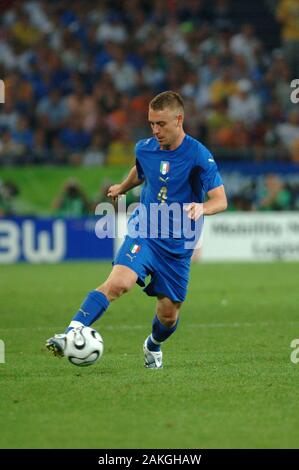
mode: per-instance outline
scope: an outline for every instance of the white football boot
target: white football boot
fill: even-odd
[[[46,343],[46,348],[56,356],[61,357],[65,356],[64,355],[64,351],[66,346],[66,334],[62,333],[64,334],[56,334],[52,337],[47,340]]]
[[[162,351],[157,352],[151,351],[148,349],[147,344],[147,338],[144,343],[143,349],[144,353],[144,364],[146,368],[155,369],[159,369],[163,367],[162,360]]]

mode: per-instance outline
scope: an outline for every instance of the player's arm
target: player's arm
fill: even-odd
[[[224,186],[222,185],[220,186],[215,188],[207,192],[208,200],[204,203],[203,204],[203,215],[212,215],[226,210],[227,208],[227,198],[225,192]]]
[[[130,171],[127,177],[122,183],[113,185],[108,189],[107,196],[112,198],[114,202],[118,196],[126,193],[131,189],[141,184],[142,184],[143,180],[139,179],[136,166],[135,164],[132,169]]]
[[[203,203],[192,203],[188,205],[185,209],[187,212],[190,219],[198,220],[201,215],[212,215],[223,211],[227,209],[227,200],[224,187],[223,185],[215,188],[207,192],[208,200]]]

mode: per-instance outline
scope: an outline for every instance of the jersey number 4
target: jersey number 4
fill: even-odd
[[[162,186],[158,194],[157,198],[161,203],[165,203],[167,199],[167,188],[166,186]]]

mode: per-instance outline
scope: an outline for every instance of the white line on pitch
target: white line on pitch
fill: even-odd
[[[283,321],[279,321],[277,322],[250,322],[218,323],[189,323],[184,324],[184,328],[203,328],[201,329],[209,328],[213,329],[222,328],[231,328],[264,327],[269,327],[281,325],[285,326],[298,325],[299,321],[291,321],[287,322]],[[105,325],[101,326],[100,324],[95,325],[95,329],[108,330],[139,330],[148,328],[148,323],[142,325],[121,325],[123,324],[116,325]],[[64,331],[66,326],[28,327],[1,328],[1,331],[20,330],[26,330],[30,328],[30,330],[42,331],[51,329],[57,331]]]

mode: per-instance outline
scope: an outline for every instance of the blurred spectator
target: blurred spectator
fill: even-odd
[[[34,136],[32,153],[31,151],[30,155],[30,159],[31,163],[43,164],[44,163],[51,163],[51,154],[47,144],[46,132],[41,128],[38,128],[35,132]]]
[[[11,132],[11,134],[13,142],[22,146],[23,146],[26,151],[31,151],[33,147],[33,134],[29,121],[26,116],[21,116],[18,120],[16,128]]]
[[[112,61],[106,65],[105,70],[111,77],[115,87],[117,91],[122,92],[133,92],[134,88],[137,84],[137,74],[133,66],[127,62],[123,50],[119,48],[115,48]]]
[[[135,160],[135,156],[134,151],[135,147],[135,143],[132,141],[128,132],[123,132],[120,136],[109,144],[107,154],[107,165],[116,165],[129,166],[134,164]]]
[[[0,180],[0,217],[10,216],[15,215],[15,209],[13,204],[13,200],[16,195],[18,195],[19,191],[18,187],[14,183],[10,181],[6,181],[4,182]]]
[[[274,94],[285,116],[294,106],[290,99],[290,84],[292,80],[291,71],[281,51],[276,51],[273,55],[273,61],[269,69],[268,76],[272,77],[271,78],[273,89]]]
[[[24,145],[13,140],[10,132],[6,131],[0,137],[0,163],[11,164],[21,163],[22,161],[21,156],[25,154],[25,149]]]
[[[152,53],[147,56],[146,62],[142,70],[142,77],[145,84],[146,85],[151,87],[155,90],[159,90],[161,89],[165,79],[165,72],[158,57]]]
[[[208,128],[209,134],[209,140],[212,144],[216,144],[216,136],[218,131],[223,128],[233,128],[233,122],[232,118],[228,114],[227,109],[228,107],[226,98],[216,104],[207,114],[206,119],[206,124]]]
[[[101,166],[105,163],[106,157],[106,153],[103,139],[101,135],[99,134],[98,134],[93,137],[91,144],[83,154],[83,164],[87,166]]]
[[[273,174],[270,174],[265,177],[265,186],[260,199],[258,203],[258,208],[264,210],[287,210],[291,209],[292,197],[291,191],[286,187],[277,175]]]
[[[232,211],[251,211],[253,208],[251,201],[247,199],[247,198],[240,194],[239,194],[232,196],[230,199],[229,210]]]
[[[61,195],[54,201],[53,206],[55,210],[55,214],[59,216],[68,217],[80,217],[86,215],[90,212],[90,208],[89,203],[87,197],[81,188],[79,184],[75,179],[71,178],[64,185]]]
[[[284,49],[285,56],[288,63],[290,67],[294,78],[299,77],[299,56],[298,52],[299,48],[299,4],[298,0],[280,0],[278,4],[276,12],[277,18],[282,24],[282,37]]]
[[[276,133],[278,137],[279,141],[288,152],[289,155],[294,145],[294,142],[299,139],[299,111],[290,111],[288,115],[288,122],[278,124],[275,129]]]
[[[242,185],[239,191],[234,193],[230,199],[229,210],[236,211],[240,210],[241,211],[251,211],[255,209],[257,196],[257,184],[255,179],[253,179],[248,182]]]
[[[231,38],[230,43],[230,48],[233,53],[242,55],[246,60],[247,64],[250,69],[254,68],[256,65],[256,52],[260,45],[260,43],[254,34],[254,29],[253,25],[247,23],[241,26],[240,32],[236,34]]]
[[[61,128],[64,124],[66,119],[70,114],[64,99],[58,89],[53,89],[55,90],[50,91],[49,95],[42,98],[39,102],[36,111],[38,116],[40,117],[43,124],[46,128],[52,131],[56,131]]]
[[[90,144],[90,134],[84,131],[82,127],[81,121],[79,116],[74,116],[69,118],[65,127],[61,130],[59,134],[59,138],[61,142],[68,150],[73,152],[80,151],[87,149]]]
[[[230,157],[233,158],[236,150],[238,155],[244,157],[248,158],[250,150],[248,148],[250,140],[250,135],[243,121],[235,121],[232,125],[228,125],[220,128],[216,135],[216,141],[219,146],[223,146],[230,150],[231,153]]]
[[[103,21],[98,28],[97,33],[97,38],[99,43],[104,43],[108,41],[114,42],[118,44],[123,43],[127,38],[127,32],[125,27],[123,23],[123,19],[119,13],[113,10]]]
[[[237,91],[237,84],[233,77],[232,68],[227,66],[223,71],[222,76],[213,82],[210,88],[210,92],[211,100],[212,104],[216,104],[225,99],[227,99]]]
[[[186,0],[179,8],[179,18],[181,22],[191,22],[197,25],[201,25],[204,22],[208,22],[212,20],[212,15],[206,4],[203,0]]]
[[[261,115],[260,104],[259,99],[252,92],[252,87],[251,82],[247,79],[242,79],[237,82],[236,92],[232,94],[229,98],[229,102],[228,113],[229,117],[233,120],[241,121],[246,127],[251,128],[261,119]]]
[[[19,43],[24,47],[32,46],[37,43],[40,38],[40,33],[34,26],[30,24],[30,18],[28,14],[23,11],[20,11],[16,21],[13,27],[14,36]]]
[[[12,100],[7,100],[0,108],[0,129],[12,131],[17,125],[20,115],[18,111],[16,110],[14,101]]]

